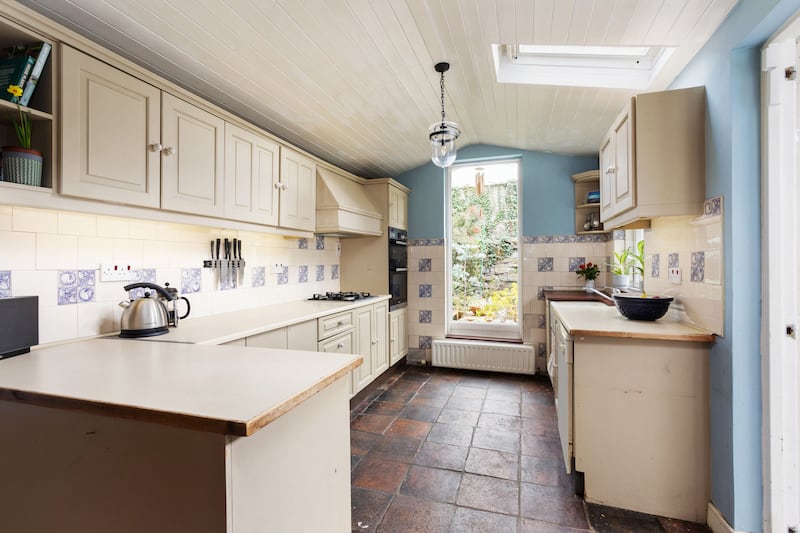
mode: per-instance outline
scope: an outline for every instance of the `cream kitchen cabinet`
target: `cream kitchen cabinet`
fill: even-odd
[[[281,146],[280,155],[279,208],[279,226],[286,228],[309,231],[314,231],[316,227],[316,163],[312,160],[295,151]]]
[[[225,189],[224,212],[225,218],[276,226],[278,222],[279,178],[279,166],[280,162],[279,145],[265,137],[228,123],[225,126]]]
[[[388,301],[384,301],[358,309],[354,311],[355,337],[354,353],[362,355],[365,360],[361,366],[353,370],[353,394],[357,393],[381,374],[389,368],[388,337]]]
[[[649,220],[655,217],[700,214],[705,196],[705,91],[704,86],[684,89],[640,94],[632,98],[616,119],[600,145],[601,217],[605,229],[649,227]]]
[[[61,46],[61,57],[60,182],[58,191],[62,194],[104,201],[156,208],[160,207],[161,165],[161,133],[160,129],[161,93],[159,89],[70,47]]]
[[[317,351],[318,345],[316,338],[317,330],[317,320],[311,320],[250,336],[245,339],[245,346],[250,347],[273,348],[295,350]]]
[[[161,125],[161,209],[219,217],[223,216],[224,172],[224,132],[225,122],[220,118],[166,92],[162,92]]]
[[[402,308],[389,312],[389,365],[392,366],[408,354],[408,335],[407,331],[408,325],[408,308]]]
[[[388,185],[388,226],[406,230],[408,229],[407,211],[408,201],[408,191],[400,188],[395,183],[391,182]]]

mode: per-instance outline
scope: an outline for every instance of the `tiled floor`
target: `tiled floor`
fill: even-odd
[[[565,472],[562,462],[552,390],[547,379],[409,366],[400,370],[351,410],[352,522],[353,532],[560,533],[587,531],[645,533],[709,533],[706,526],[586,504],[574,494],[573,481]]]

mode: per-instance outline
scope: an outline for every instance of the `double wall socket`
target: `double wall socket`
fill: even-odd
[[[681,268],[676,267],[669,268],[668,277],[669,281],[674,284],[681,284]]]
[[[131,265],[117,264],[102,264],[100,270],[100,281],[103,282],[128,281],[132,280],[133,276],[133,270]]]

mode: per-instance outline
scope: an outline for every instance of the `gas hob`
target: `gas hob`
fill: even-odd
[[[323,294],[314,293],[309,300],[324,301],[354,301],[370,297],[372,295],[368,292],[327,292]]]

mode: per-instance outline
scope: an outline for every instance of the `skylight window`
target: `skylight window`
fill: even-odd
[[[614,46],[506,45],[492,44],[497,81],[503,83],[614,88],[647,89],[676,47]]]

